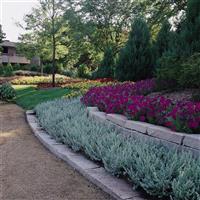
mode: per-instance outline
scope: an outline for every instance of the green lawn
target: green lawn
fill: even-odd
[[[61,97],[65,95],[70,93],[73,90],[59,88],[44,90],[39,90],[35,87],[37,86],[27,85],[14,85],[13,87],[15,88],[16,92],[16,97],[14,100],[17,104],[27,110],[32,109],[38,104],[46,101]]]

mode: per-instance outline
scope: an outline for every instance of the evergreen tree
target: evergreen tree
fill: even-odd
[[[113,49],[110,47],[109,47],[105,50],[103,59],[98,69],[96,77],[97,76],[99,78],[112,78],[114,75],[113,69],[115,64],[115,61]]]
[[[179,29],[174,32],[169,43],[169,50],[168,54],[172,54],[178,58],[184,57],[188,57],[192,55],[197,52],[200,52],[200,1],[198,0],[188,0],[185,19],[180,23]]]
[[[163,53],[167,51],[169,47],[169,43],[172,35],[172,32],[169,30],[171,30],[171,26],[169,22],[168,21],[167,19],[162,25],[162,26],[157,36],[155,44],[155,48],[154,48],[156,52],[156,57],[157,59],[161,57],[163,54]]]
[[[1,23],[0,25],[0,45],[5,37],[5,34],[3,33]],[[2,50],[1,45],[0,47],[0,53]]]
[[[198,0],[189,0],[187,5],[186,16],[186,22],[185,29],[182,33],[182,38],[188,43],[189,49],[189,54],[191,55],[196,52],[200,52],[200,1]]]
[[[117,79],[123,81],[127,80],[131,80],[135,81],[147,78],[147,77],[151,76],[152,72],[152,58],[151,53],[150,38],[150,34],[149,29],[146,23],[143,19],[139,18],[136,18],[132,25],[132,29],[129,35],[129,38],[124,48],[121,50],[117,64],[115,73]]]

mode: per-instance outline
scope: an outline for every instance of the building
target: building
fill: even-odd
[[[21,55],[17,54],[16,53],[16,43],[8,41],[9,40],[6,40],[1,44],[0,45],[2,48],[2,52],[0,56],[0,64],[9,64],[7,63],[14,64],[18,64],[23,65],[30,64],[30,60],[29,60],[25,57]]]

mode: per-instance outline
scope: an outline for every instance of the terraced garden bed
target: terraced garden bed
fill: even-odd
[[[101,87],[92,88],[83,96],[82,101],[86,106],[91,106],[98,107],[99,110],[104,112],[108,114],[110,113],[121,114],[125,115],[128,119],[138,121],[147,122],[153,124],[164,126],[174,131],[189,133],[198,134],[200,133],[200,102],[195,102],[188,100],[181,99],[178,101],[174,101],[161,95],[147,96],[156,90],[156,84],[154,79],[149,80],[141,81],[134,83],[124,83]]]
[[[163,199],[186,200],[191,199],[198,200],[200,193],[199,181],[200,179],[200,159],[193,157],[190,153],[167,148],[160,144],[154,142],[125,135],[121,134],[119,130],[108,124],[99,122],[88,118],[86,110],[84,106],[80,104],[79,100],[72,101],[66,100],[57,100],[50,102],[44,103],[36,107],[35,111],[41,125],[49,134],[49,135],[57,140],[57,141],[67,145],[77,152],[83,152],[92,160],[102,163],[106,170],[112,174],[119,177],[128,178],[134,186],[153,197],[153,199]]]

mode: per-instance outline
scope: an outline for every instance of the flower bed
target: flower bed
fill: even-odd
[[[39,83],[38,85],[37,83],[37,88],[40,89],[48,89],[53,88],[52,83]],[[57,83],[56,82],[54,87],[58,88],[61,87],[61,84]]]
[[[81,81],[75,82],[74,81],[66,83],[67,84],[62,85],[63,88],[71,89],[75,91],[74,92],[73,94],[70,94],[66,97],[74,97],[79,96],[84,94],[91,88],[97,87],[101,86],[112,85],[115,83],[113,82],[109,79],[105,79],[91,80],[82,79]]]
[[[18,77],[14,78],[16,79],[11,80],[11,83],[15,85],[36,85],[42,83],[51,83],[52,81],[52,76],[28,76],[30,77],[25,76],[22,76]],[[56,83],[62,84],[65,83],[71,79],[72,78],[70,78],[66,76],[56,75]]]
[[[151,80],[142,81],[135,83],[128,83],[120,84],[112,86],[99,87],[90,89],[84,96],[81,101],[87,106],[95,106],[99,108],[99,110],[103,111],[107,113],[113,113],[124,114],[130,119],[146,122],[154,124],[162,125],[172,129],[172,130],[190,133],[200,133],[200,102],[196,103],[189,101],[182,101],[175,103],[168,99],[161,96],[149,97],[145,95],[154,91],[156,87],[155,82],[152,78]]]

